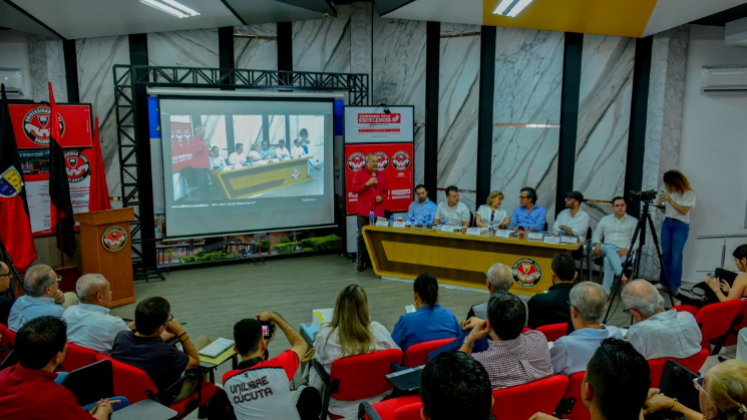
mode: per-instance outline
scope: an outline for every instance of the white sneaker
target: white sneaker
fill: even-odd
[[[664,290],[664,286],[660,283],[657,283],[654,287],[658,290]]]

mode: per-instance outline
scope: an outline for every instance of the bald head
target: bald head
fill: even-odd
[[[623,302],[626,308],[637,310],[645,319],[664,309],[664,300],[652,284],[645,280],[634,280],[626,285],[622,293]]]
[[[513,283],[513,275],[511,270],[507,265],[500,263],[494,263],[489,269],[486,274],[492,293],[501,292],[508,292]]]
[[[110,288],[109,282],[100,274],[92,273],[94,274],[87,274],[80,277],[76,284],[76,294],[82,303],[91,304],[97,304],[101,306],[108,306],[109,301],[104,305],[100,300],[106,297]]]

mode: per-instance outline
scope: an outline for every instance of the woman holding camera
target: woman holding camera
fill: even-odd
[[[696,204],[696,196],[684,174],[677,170],[670,170],[663,174],[663,181],[666,189],[659,197],[659,209],[665,213],[666,217],[661,230],[661,240],[663,265],[658,289],[665,289],[671,294],[675,294],[681,284],[682,274],[683,251],[689,234],[690,223],[689,214]]]

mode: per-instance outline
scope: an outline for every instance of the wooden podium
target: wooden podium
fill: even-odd
[[[95,273],[100,273],[109,281],[113,295],[111,307],[119,306],[135,302],[129,222],[134,220],[134,208],[126,208],[75,214],[74,220],[80,223],[82,254],[82,274]]]

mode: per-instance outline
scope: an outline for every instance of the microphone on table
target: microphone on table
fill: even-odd
[[[374,189],[374,191],[377,191],[377,183],[375,182],[373,183]],[[375,171],[372,175],[372,176],[375,180],[377,176]]]

